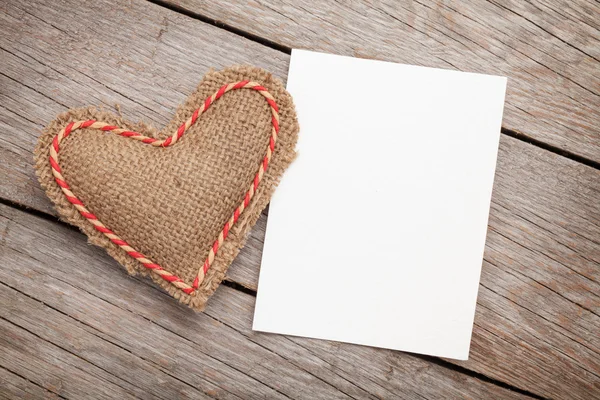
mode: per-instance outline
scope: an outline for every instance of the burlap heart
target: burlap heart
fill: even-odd
[[[208,73],[195,91],[177,111],[171,123],[160,132],[142,123],[132,124],[115,115],[92,108],[71,109],[50,123],[39,139],[35,152],[36,168],[39,180],[63,219],[79,227],[94,244],[104,247],[131,274],[146,274],[176,298],[197,310],[202,310],[207,300],[223,279],[227,269],[243,245],[247,234],[265,207],[283,172],[292,161],[299,128],[292,100],[282,84],[265,71],[250,67],[233,67],[222,71]]]

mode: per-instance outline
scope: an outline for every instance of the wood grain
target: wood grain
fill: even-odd
[[[251,332],[251,323],[254,297],[224,286],[220,287],[205,313],[196,313],[174,301],[149,281],[129,278],[121,268],[99,248],[88,246],[83,236],[71,229],[0,204],[0,230],[2,237],[1,263],[11,267],[0,269],[1,330],[0,361],[5,369],[40,387],[67,398],[135,397],[168,399],[181,397],[254,398],[309,398],[313,399],[394,397],[399,398],[463,397],[480,398],[487,396],[504,399],[527,398],[522,395],[409,354],[380,349]]]
[[[506,0],[490,1],[397,2],[392,0],[373,2],[332,2],[321,0],[307,2],[268,0],[232,0],[225,2],[202,0],[167,0],[167,2],[290,48],[302,48],[345,55],[420,65],[508,76],[508,86],[503,123],[504,127],[596,161],[600,161],[600,38],[599,24],[600,6],[597,2],[577,1],[541,0],[527,2]]]
[[[29,381],[22,377],[13,373],[2,367],[0,367],[0,398],[9,400],[16,399],[32,400],[33,399],[59,399],[59,397],[54,393]]]
[[[545,397],[593,398],[600,392],[599,345],[595,332],[599,332],[600,233],[599,172],[503,135],[502,140],[470,361],[459,366]],[[0,198],[49,214],[55,212],[37,184],[32,168],[31,152],[42,125],[67,108],[96,102],[110,108],[117,101],[128,119],[141,119],[159,126],[167,122],[176,105],[186,97],[209,66],[219,67],[242,62],[259,64],[284,78],[289,56],[280,52],[141,0],[123,1],[94,3],[84,10],[76,2],[61,1],[51,7],[40,1],[26,7],[14,1],[4,6],[0,19],[5,32],[0,37],[1,56],[0,61],[0,125],[0,175]],[[398,386],[412,364],[383,364],[388,353],[371,353],[368,348],[288,337],[293,355],[297,346],[310,346],[300,359],[312,368],[329,364],[344,379],[328,374],[332,386],[357,397],[366,397],[366,393],[381,393],[388,398],[393,389],[379,381],[387,374]],[[230,271],[230,280],[255,289],[266,217],[262,217]],[[62,274],[75,274],[91,284],[114,265],[98,250],[83,246],[73,249],[72,262],[61,267]],[[219,319],[242,318],[240,330],[250,314],[254,299],[223,287],[213,302],[231,313]],[[205,385],[207,391],[220,390],[223,396],[237,395],[233,388],[214,386],[187,374],[184,381]],[[85,278],[89,270],[77,271],[98,256],[103,267]],[[207,322],[202,318],[177,333],[184,338]],[[169,299],[158,299],[159,303],[139,303],[135,312],[143,313],[150,304],[173,307]],[[45,235],[33,239],[43,253],[53,253]],[[345,381],[353,382],[356,371],[366,370],[359,391]],[[135,290],[122,300],[110,299],[123,308],[136,299]],[[81,318],[92,318],[95,308],[80,309]],[[236,301],[238,295],[247,300],[237,309],[228,304]],[[256,394],[277,395],[258,385]],[[156,397],[171,396],[174,392],[155,390]],[[68,25],[62,22],[66,12],[74,16]],[[204,354],[209,360],[215,350],[209,347]],[[375,368],[370,363],[372,357],[383,363]],[[271,381],[274,375],[263,372],[262,378]],[[430,387],[429,397],[441,397]],[[417,368],[431,369],[429,361]],[[78,290],[64,296],[81,296]],[[71,230],[72,239],[82,237]],[[336,358],[341,350],[345,361]],[[360,361],[369,363],[362,367],[356,365]],[[134,17],[143,13],[144,20]],[[58,226],[47,230],[66,229]],[[193,51],[186,50],[193,43]]]

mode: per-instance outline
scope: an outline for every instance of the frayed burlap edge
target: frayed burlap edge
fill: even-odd
[[[206,74],[196,89],[177,110],[171,122],[160,132],[154,128],[143,123],[131,123],[116,115],[93,107],[70,109],[49,123],[38,140],[34,153],[35,167],[39,182],[53,202],[62,220],[74,225],[87,235],[90,243],[102,247],[132,275],[138,274],[148,276],[175,298],[197,311],[203,311],[208,298],[212,295],[224,278],[227,270],[245,243],[249,231],[255,224],[268,203],[283,173],[295,157],[295,148],[299,127],[293,102],[281,81],[262,69],[248,66],[236,66],[220,71],[211,71]],[[207,97],[213,94],[221,85],[233,82],[233,76],[237,81],[250,80],[262,84],[274,97],[280,109],[280,126],[279,139],[270,164],[250,204],[244,211],[219,250],[212,265],[199,288],[193,296],[186,294],[147,269],[94,228],[68,201],[54,180],[49,162],[49,150],[53,137],[71,121],[94,119],[142,133],[147,136],[157,138],[165,138],[178,128]],[[202,116],[197,123],[202,124]]]

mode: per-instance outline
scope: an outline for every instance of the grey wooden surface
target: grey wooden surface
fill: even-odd
[[[320,398],[600,398],[600,187],[598,122],[598,23],[592,16],[598,5],[586,2],[557,4],[483,3],[401,6],[312,3],[312,7],[272,2],[204,2],[193,0],[155,4],[140,0],[100,1],[84,5],[74,0],[17,2],[12,0],[0,6],[0,105],[0,190],[1,274],[0,394],[11,397],[113,398],[117,397]],[[43,124],[68,107],[96,104],[111,109],[118,102],[124,117],[165,125],[175,107],[189,94],[206,70],[239,63],[260,65],[285,80],[289,59],[288,46],[449,68],[508,75],[510,85],[500,149],[470,359],[462,362],[338,343],[255,333],[250,328],[267,212],[252,231],[250,239],[229,272],[228,285],[220,287],[205,314],[196,314],[176,303],[146,280],[131,278],[101,250],[87,245],[82,234],[56,220],[54,211],[34,178],[31,151]],[[532,60],[543,61],[547,68],[535,67]]]
[[[508,0],[486,1],[471,1],[451,0],[431,2],[367,1],[333,2],[322,0],[306,2],[290,0],[229,0],[224,2],[205,0],[165,0],[170,4],[191,12],[201,14],[289,48],[305,48],[338,54],[444,68],[509,76],[503,123],[505,128],[600,162],[600,4],[596,1],[568,1],[550,0],[516,1]]]

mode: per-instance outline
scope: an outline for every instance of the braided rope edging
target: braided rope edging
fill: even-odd
[[[53,138],[49,153],[49,160],[54,178],[69,202],[93,225],[96,230],[102,233],[112,242],[124,250],[127,254],[141,263],[145,268],[149,269],[187,294],[193,296],[210,268],[220,247],[227,237],[230,230],[238,220],[242,212],[247,208],[257,189],[267,169],[274,151],[279,131],[279,110],[275,100],[268,90],[256,82],[246,81],[240,81],[222,86],[216,93],[206,99],[202,106],[195,110],[190,118],[183,123],[173,134],[165,139],[157,139],[145,136],[139,133],[120,128],[100,121],[92,120],[71,122]],[[255,90],[262,95],[270,106],[272,117],[272,131],[265,155],[251,184],[242,201],[225,224],[209,251],[204,263],[199,269],[192,285],[185,283],[182,279],[161,267],[133,248],[106,226],[92,213],[84,205],[73,193],[62,174],[58,157],[61,141],[77,130],[92,129],[111,132],[117,135],[129,138],[157,147],[166,147],[174,145],[185,133],[212,104],[226,93],[238,89],[250,89]]]

